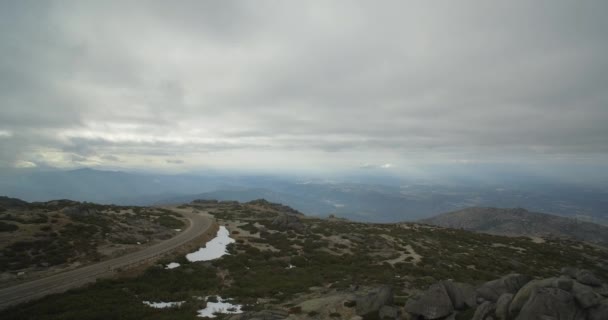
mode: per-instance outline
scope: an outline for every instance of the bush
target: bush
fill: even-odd
[[[18,230],[19,228],[17,225],[13,224],[7,223],[0,221],[0,232],[12,232]]]

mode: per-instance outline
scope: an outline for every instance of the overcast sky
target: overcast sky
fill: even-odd
[[[183,171],[210,168],[252,170],[403,170],[427,163],[535,163],[598,164],[608,159],[608,1],[299,1],[13,1],[0,1],[0,167],[92,167]]]

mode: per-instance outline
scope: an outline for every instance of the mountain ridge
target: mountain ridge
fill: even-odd
[[[505,236],[521,236],[567,238],[579,240],[608,247],[608,227],[590,222],[580,221],[576,218],[564,217],[545,213],[533,212],[521,208],[471,207],[464,209],[445,213],[429,218],[419,220],[419,222],[437,226]]]

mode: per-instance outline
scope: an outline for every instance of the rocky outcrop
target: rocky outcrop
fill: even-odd
[[[382,286],[370,292],[365,295],[361,295],[356,297],[356,314],[362,316],[367,315],[378,312],[383,306],[387,305],[391,305],[393,302],[393,289],[389,286]]]
[[[476,300],[477,295],[476,294],[474,287],[468,284],[449,281],[443,281],[442,283],[445,288],[455,310],[460,310],[471,307],[475,307],[477,305]]]
[[[499,279],[491,281],[485,283],[477,289],[478,296],[487,301],[497,302],[498,298],[503,294],[507,293],[514,294],[527,283],[531,280],[531,277],[525,275],[517,274],[510,274]]]
[[[485,301],[477,308],[473,317],[472,320],[483,320],[490,319],[494,313],[496,308],[496,304],[492,302],[488,301]]]
[[[509,317],[509,307],[513,299],[514,295],[510,293],[506,293],[501,295],[497,301],[496,306],[495,312],[497,319],[502,320],[507,320]]]
[[[511,320],[553,319],[560,320],[608,320],[608,293],[605,285],[591,271],[565,268],[560,277],[532,280],[525,275],[513,274],[482,284],[470,295],[468,287],[449,281],[444,281],[434,284],[418,298],[412,298],[407,303],[405,309],[414,319],[448,319],[455,316],[459,309],[473,308],[475,293],[480,304],[476,309],[472,319],[477,320],[490,319]]]
[[[576,304],[572,295],[566,291],[556,288],[537,288],[522,309],[516,319],[519,320],[534,320],[546,318],[551,319],[576,320],[584,320],[585,318],[584,311],[576,306]]]
[[[445,317],[449,315],[454,311],[454,307],[449,295],[445,287],[442,283],[436,283],[438,284],[431,285],[428,290],[423,293],[418,299],[409,299],[404,309],[409,313],[414,315],[423,317],[425,319],[437,319]]]

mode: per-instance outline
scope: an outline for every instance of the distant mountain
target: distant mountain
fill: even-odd
[[[330,205],[295,195],[283,193],[261,188],[236,188],[232,189],[219,190],[197,194],[173,197],[159,201],[154,204],[176,204],[189,203],[195,200],[217,200],[226,201],[230,200],[242,202],[247,202],[259,199],[265,199],[271,202],[287,204],[299,210],[313,215],[317,215],[323,213],[330,212],[334,208]]]
[[[575,239],[595,244],[608,245],[608,227],[571,218],[542,213],[532,212],[519,208],[511,209],[480,207],[473,207],[440,215],[430,218],[420,220],[421,223],[457,229],[461,229],[491,234],[511,236],[531,236]]]
[[[330,177],[301,177],[285,175],[265,175],[228,172],[203,172],[188,174],[166,174],[105,171],[87,168],[67,171],[22,169],[18,170],[0,170],[0,195],[32,201],[45,201],[64,198],[106,204],[129,205],[149,205],[161,203],[178,203],[189,202],[195,199],[213,199],[247,201],[262,198],[288,205],[306,214],[320,216],[332,215],[362,222],[388,222],[413,221],[442,213],[469,207],[522,207],[534,212],[548,212],[592,222],[608,224],[608,185],[602,188],[558,183],[535,178],[507,179],[501,183],[488,184],[473,180],[426,180],[368,175],[364,176]]]

